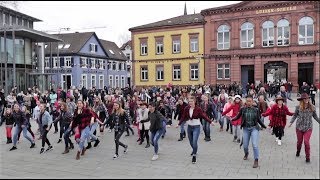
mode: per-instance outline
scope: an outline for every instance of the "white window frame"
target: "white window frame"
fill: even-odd
[[[45,61],[44,65],[45,69],[50,69],[50,58],[49,57],[45,57]]]
[[[105,61],[103,59],[99,59],[99,69],[104,69],[104,65],[103,61]]]
[[[81,68],[87,68],[87,58],[85,57],[80,57],[80,64],[82,64],[82,66]],[[81,62],[82,60],[82,63]]]
[[[148,55],[148,48],[147,43],[141,43],[140,46],[141,46],[140,50],[140,54],[143,55]]]
[[[87,79],[87,74],[82,74],[81,77],[81,86],[87,88],[87,82],[88,84]],[[85,80],[85,84],[84,83]],[[85,79],[84,78],[85,76]]]
[[[156,54],[159,55],[164,54],[164,45],[163,41],[162,41],[157,42],[156,40]],[[162,48],[162,52],[160,51]]]
[[[9,25],[12,26],[13,25],[12,18],[13,18],[12,15],[9,15]]]
[[[179,40],[172,40],[172,50],[173,54],[177,54],[181,53],[181,39]]]
[[[148,81],[148,67],[146,66],[144,66],[140,68],[140,73],[141,71],[140,76],[141,74],[141,80],[144,81]],[[147,69],[142,69],[145,68]]]
[[[164,79],[164,65],[160,65],[162,66],[156,66],[156,80],[159,81],[163,81]],[[160,75],[159,73],[160,71]]]
[[[173,65],[173,80],[181,80],[181,65]],[[180,78],[179,78],[175,78],[175,75],[178,77],[179,73],[180,74]],[[175,66],[179,66],[179,69],[175,69]]]
[[[108,61],[108,68],[107,66],[108,70],[113,70],[113,61]]]
[[[123,75],[121,75],[121,88],[124,88],[125,86],[125,76]]]
[[[63,89],[67,88],[63,86],[65,85],[63,84],[67,83],[63,81],[63,77],[66,76],[70,76],[71,78],[71,87],[73,83],[72,74],[61,74],[61,85],[62,89]]]
[[[3,25],[7,24],[5,23],[6,15],[4,12],[2,15],[3,23]]]
[[[274,36],[275,38],[274,34],[275,36],[274,29],[274,23],[271,21],[265,21],[262,25],[262,47],[273,47],[275,43],[275,39]],[[267,37],[264,37],[264,32],[266,32]],[[272,32],[273,36],[270,35]],[[266,44],[266,45],[264,44],[265,42]]]
[[[220,50],[230,49],[230,27],[226,25],[222,25],[218,27],[217,38],[217,49]],[[219,40],[219,34],[222,34],[222,40],[220,43]],[[228,42],[225,40],[227,35],[227,32],[229,36],[229,40]],[[222,45],[222,48],[219,48],[219,45]]]
[[[99,88],[102,89],[104,88],[104,75],[99,75]],[[101,85],[101,81],[102,79],[102,83]],[[101,77],[102,77],[102,78],[101,79]]]
[[[91,65],[91,69],[96,69],[96,67],[95,60],[97,59],[91,58],[90,57]]]
[[[91,74],[91,80],[90,84],[91,88],[96,87],[96,75],[95,74]],[[94,79],[94,84],[92,83],[93,81]],[[94,77],[94,78],[93,79],[93,77]]]
[[[190,80],[199,80],[199,64],[191,64],[189,65],[190,71]],[[196,73],[197,71],[198,78],[195,78]],[[192,66],[197,66],[197,68],[192,68]],[[192,72],[194,72],[194,77],[192,77]]]
[[[225,79],[230,79],[231,73],[230,68],[230,64],[226,63],[228,64],[217,64],[217,78],[218,80]],[[226,70],[229,70],[229,77],[226,77]],[[222,77],[219,77],[219,70],[222,71]],[[218,66],[221,65],[221,67]],[[225,66],[228,65],[228,67]]]
[[[278,21],[277,26],[277,46],[289,46],[290,44],[290,25],[289,21],[285,19],[282,19]],[[289,37],[287,38],[284,37],[285,31],[286,26],[288,29],[288,31]],[[289,24],[287,26],[279,24],[282,22],[285,23]],[[280,34],[279,30],[280,29],[282,36],[281,38],[279,35]],[[285,44],[286,40],[289,43]],[[279,42],[280,40],[281,44]]]
[[[309,45],[314,43],[314,21],[311,17],[307,16],[302,17],[299,21],[298,30],[298,44],[301,45]],[[310,18],[312,20],[312,24],[309,24],[305,23],[301,25],[300,22],[301,24],[300,20],[301,21],[305,18]],[[305,26],[303,27],[305,32],[305,33],[303,37],[300,37],[300,26]],[[308,26],[309,26],[312,25],[312,36],[308,36],[307,29],[308,31]],[[307,40],[307,39],[311,39],[312,37],[312,43],[308,43]],[[302,40],[304,41],[299,41]],[[299,43],[302,42],[304,43]]]
[[[190,38],[190,52],[192,53],[199,52],[199,38],[198,37],[196,38]]]
[[[72,61],[71,63],[71,57],[64,57],[64,67],[67,68],[71,68],[72,66],[71,65]]]
[[[114,88],[120,87],[120,82],[119,75],[115,75],[114,87],[116,87]]]
[[[90,43],[91,49],[92,50],[89,52],[94,53],[96,52],[96,44],[92,43]]]
[[[59,64],[58,59],[57,57],[53,57],[53,68],[58,68]]]
[[[241,25],[240,36],[240,47],[243,48],[254,48],[254,39],[255,41],[254,36],[255,38],[254,33],[254,25],[251,23],[247,22]],[[252,40],[249,40],[249,31],[252,31]],[[245,34],[245,39],[242,39],[242,31],[245,31],[246,35]],[[252,28],[248,28],[249,24],[253,25],[252,26]],[[242,46],[242,43],[246,43],[246,46]]]
[[[114,83],[113,78],[114,80],[113,75],[109,75],[109,80],[108,78],[109,82],[109,87],[114,88]]]

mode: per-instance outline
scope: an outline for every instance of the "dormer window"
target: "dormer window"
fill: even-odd
[[[111,50],[108,51],[112,54],[116,54]]]
[[[64,49],[68,49],[70,46],[70,44],[65,44],[64,47]]]
[[[64,45],[65,44],[59,44],[58,47],[60,49],[62,49]]]
[[[93,52],[97,52],[98,46],[95,44],[91,43],[90,46],[90,52],[95,53]]]

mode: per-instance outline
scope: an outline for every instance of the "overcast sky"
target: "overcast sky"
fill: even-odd
[[[123,36],[130,35],[129,28],[162,20],[178,16],[183,15],[185,1],[148,1],[144,2],[140,1],[86,1],[82,2],[72,1],[19,1],[18,11],[42,20],[42,22],[38,22],[33,25],[35,29],[43,31],[49,30],[54,31],[59,31],[60,28],[70,28],[70,32],[85,32],[92,31],[96,32],[99,38],[115,42],[119,47],[121,42],[120,37]],[[188,14],[198,13],[204,9],[237,3],[241,1],[186,1]],[[105,27],[107,28],[88,29],[93,27]],[[67,33],[67,31],[61,31],[61,33]],[[50,33],[59,33],[57,32],[47,32]]]

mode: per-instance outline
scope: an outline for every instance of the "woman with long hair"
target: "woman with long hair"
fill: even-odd
[[[144,141],[144,137],[146,137],[147,145],[144,147],[146,148],[150,147],[149,134],[150,122],[148,118],[148,115],[149,111],[147,107],[148,106],[147,103],[143,102],[140,106],[142,107],[138,109],[138,118],[140,134],[140,140],[141,138],[139,145],[141,145]]]
[[[41,155],[44,151],[44,147],[46,142],[48,146],[48,147],[46,151],[52,150],[53,148],[48,138],[47,139],[47,135],[50,130],[52,123],[52,115],[51,117],[48,111],[46,111],[46,104],[42,103],[40,106],[40,115],[39,119],[43,128],[42,141],[42,147],[40,151],[40,153]]]
[[[312,132],[313,125],[312,120],[313,117],[318,123],[320,123],[320,119],[317,115],[315,108],[311,103],[308,94],[304,93],[303,93],[299,99],[298,97],[299,104],[300,105],[296,107],[295,112],[290,122],[289,128],[290,127],[291,127],[295,120],[297,119],[296,125],[297,145],[296,157],[299,157],[302,145],[303,140],[305,145],[306,162],[310,164],[310,139]]]
[[[109,116],[107,108],[105,106],[99,97],[95,97],[94,101],[94,105],[92,109],[97,115],[101,122],[104,123],[105,121],[108,117]],[[99,130],[100,128],[100,133],[103,134],[104,130],[104,126],[103,124],[101,125],[100,123]]]
[[[114,135],[116,149],[115,154],[113,157],[113,159],[117,159],[119,156],[118,149],[119,151],[119,145],[123,147],[124,149],[124,153],[127,153],[128,147],[128,145],[126,145],[121,142],[120,143],[120,139],[125,130],[126,124],[129,123],[129,120],[127,116],[127,113],[122,109],[121,104],[121,103],[117,101],[114,104],[113,110],[110,116],[111,124],[111,128],[114,129],[115,134]]]
[[[79,146],[76,157],[76,161],[80,159],[80,152],[82,156],[85,155],[86,148],[84,146],[85,140],[87,140],[90,135],[90,124],[93,124],[94,122],[94,118],[91,112],[88,108],[85,107],[85,103],[81,100],[78,100],[77,105],[77,107],[74,113],[74,119],[71,124],[71,129],[73,129],[77,127],[79,132],[80,137],[79,140]]]
[[[14,119],[12,113],[12,109],[10,108],[5,108],[4,116],[4,120],[6,127],[6,132],[7,140],[6,144],[8,144],[12,143],[12,130],[14,122]]]
[[[58,143],[62,141],[62,135],[64,134],[65,147],[65,151],[61,154],[65,154],[69,152],[69,143],[70,145],[70,149],[73,149],[74,147],[74,146],[70,138],[70,130],[68,131],[70,125],[73,118],[72,114],[70,112],[66,103],[62,102],[60,102],[60,109],[61,113],[60,114],[54,121],[54,122],[59,121],[61,126],[59,127],[61,127],[60,131],[60,135]]]
[[[114,103],[112,100],[112,99],[111,95],[107,95],[103,98],[105,99],[105,104],[104,104],[107,109],[108,113],[109,116],[111,114],[113,109]],[[111,117],[107,118],[105,123],[107,128],[108,127],[110,127],[110,120],[109,118]],[[109,132],[111,133],[111,129],[109,128]]]
[[[22,112],[26,114],[25,115],[27,119],[28,123],[27,124],[27,129],[29,133],[30,133],[33,138],[34,141],[35,139],[35,135],[32,130],[31,128],[31,124],[30,122],[31,116],[30,112],[27,108],[26,106],[22,106],[21,109]],[[18,136],[18,142],[20,139],[20,137],[22,130],[21,128],[19,135]]]
[[[212,121],[207,117],[206,113],[202,111],[202,109],[198,106],[196,106],[196,98],[193,96],[189,98],[189,106],[187,106],[184,110],[183,116],[176,127],[178,128],[182,123],[183,121],[187,121],[188,126],[187,130],[189,142],[192,148],[192,154],[191,152],[192,159],[192,163],[195,164],[196,162],[196,158],[198,147],[198,140],[200,133],[200,126],[201,124],[200,119],[202,118],[208,122],[212,125],[214,125]]]
[[[27,135],[27,131],[28,121],[26,117],[25,113],[23,113],[20,109],[19,104],[14,104],[13,111],[13,117],[15,121],[16,127],[13,138],[13,146],[10,150],[10,151],[18,149],[17,148],[16,146],[17,142],[19,133],[21,129],[22,129],[24,137],[28,140],[31,144],[30,148],[34,148],[35,146],[35,142]]]

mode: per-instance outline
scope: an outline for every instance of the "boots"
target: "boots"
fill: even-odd
[[[89,142],[87,147],[86,148],[86,149],[90,149],[92,147],[91,142]]]
[[[85,154],[86,148],[83,148],[82,153],[81,151],[81,156],[84,156]]]
[[[150,143],[148,141],[147,144],[145,147],[145,148],[149,148],[150,147]]]
[[[6,144],[8,144],[12,143],[12,139],[11,138],[7,138],[7,140]]]
[[[69,149],[68,146],[62,154],[66,154],[69,153]]]
[[[253,168],[257,168],[258,166],[258,159],[255,159],[253,166]]]
[[[300,150],[296,152],[296,157],[299,157],[300,155]]]
[[[183,133],[180,133],[180,139],[179,137],[178,141],[182,141],[183,139]]]
[[[250,153],[245,153],[245,155],[243,159],[243,160],[247,160],[248,158],[248,154]]]
[[[80,151],[77,151],[76,160],[79,160],[80,158]]]
[[[186,132],[184,130],[183,134],[183,138],[186,138]]]
[[[69,150],[70,149],[74,149],[74,144],[72,143],[71,142]]]
[[[95,142],[94,147],[97,147],[100,142],[98,138]]]

